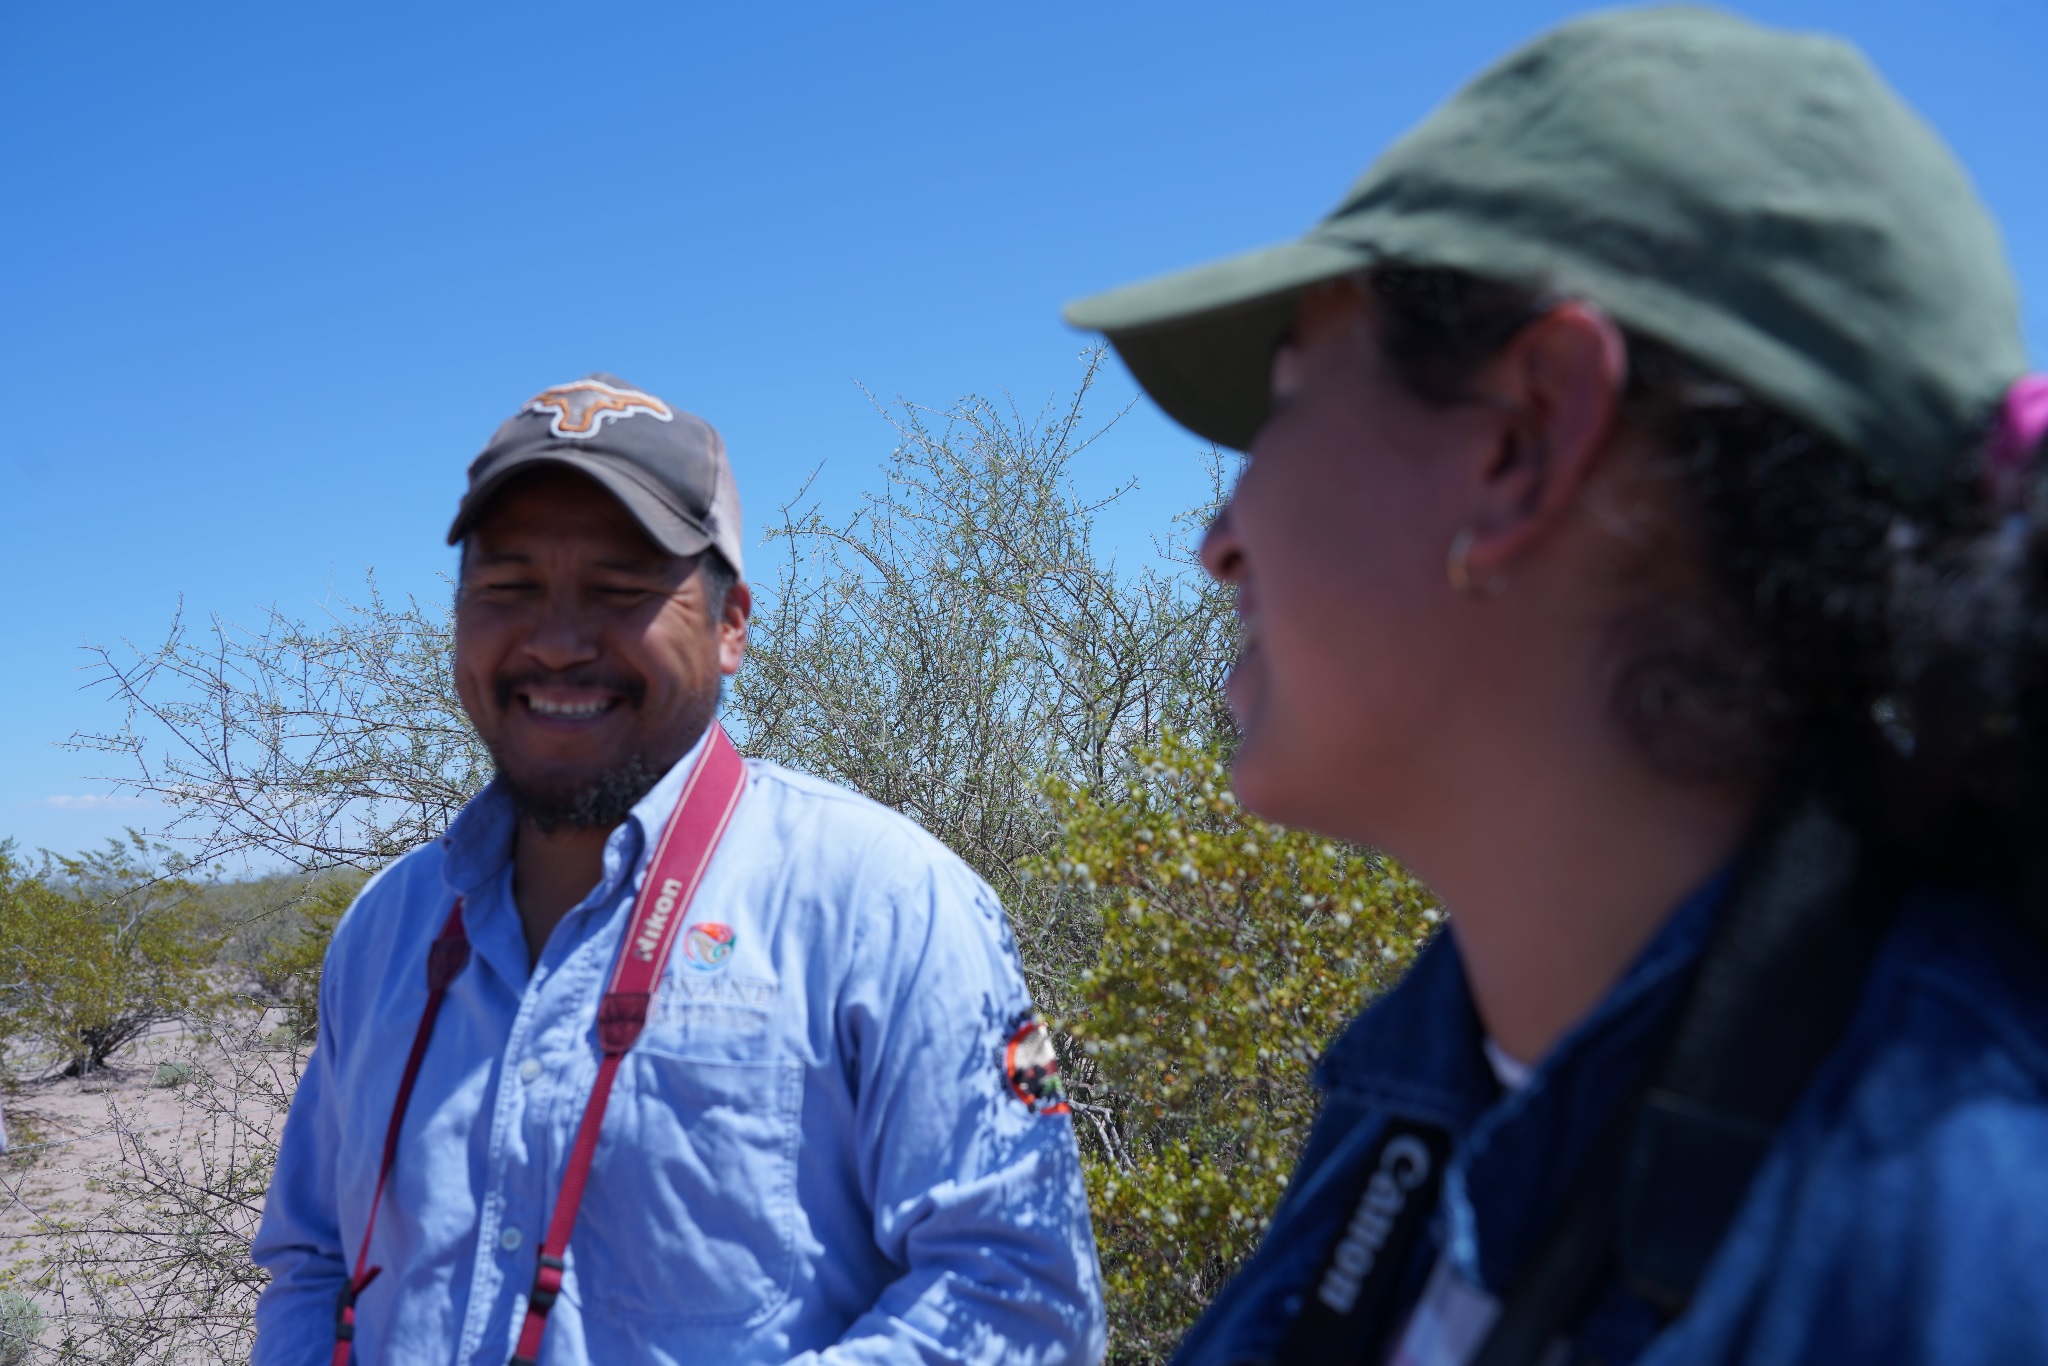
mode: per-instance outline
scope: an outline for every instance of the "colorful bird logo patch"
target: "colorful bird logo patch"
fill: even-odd
[[[666,403],[651,394],[595,379],[586,379],[549,388],[528,402],[526,411],[550,415],[550,432],[555,438],[581,440],[597,435],[605,423],[642,413],[664,422],[672,421],[673,413]]]
[[[1003,1067],[1008,1088],[1033,1114],[1069,1114],[1070,1109],[1060,1077],[1057,1054],[1047,1026],[1034,1014],[1025,1014],[1012,1029],[1004,1050]]]
[[[683,953],[686,963],[700,972],[716,972],[728,965],[735,943],[735,933],[729,925],[717,922],[701,922],[687,926],[683,932]]]

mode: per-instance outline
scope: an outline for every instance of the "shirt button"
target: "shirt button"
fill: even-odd
[[[519,1068],[519,1075],[522,1081],[530,1083],[538,1077],[542,1070],[542,1065],[538,1059],[528,1058],[522,1062]]]
[[[523,1235],[517,1227],[507,1226],[502,1230],[499,1240],[501,1248],[507,1252],[514,1252],[520,1247],[523,1240]]]

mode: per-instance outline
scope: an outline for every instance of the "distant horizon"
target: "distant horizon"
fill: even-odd
[[[1134,4],[1027,16],[931,4],[853,11],[692,10],[648,4],[515,4],[305,11],[232,4],[183,13],[138,5],[15,12],[0,59],[0,168],[27,205],[0,227],[0,359],[15,384],[7,535],[0,538],[12,667],[0,683],[0,838],[72,854],[169,814],[90,780],[115,761],[58,748],[70,733],[118,724],[118,709],[81,685],[82,643],[158,643],[176,612],[253,626],[268,605],[301,617],[359,589],[370,566],[388,593],[436,598],[454,561],[442,540],[466,462],[514,406],[550,382],[610,370],[712,420],[731,446],[748,512],[750,549],[814,468],[825,508],[850,508],[893,444],[866,391],[940,407],[969,392],[1011,393],[1027,411],[1076,382],[1089,340],[1058,322],[1065,300],[1299,233],[1386,144],[1482,67],[1582,6],[1509,0],[1401,8],[1329,4]],[[2037,367],[2048,344],[2048,182],[2040,153],[2040,54],[2048,49],[2048,6],[2029,0],[1963,0],[1935,11],[1903,0],[1773,0],[1737,8],[1767,22],[1834,31],[1855,41],[1955,147],[2005,229]],[[1112,363],[1091,411],[1134,409],[1083,469],[1086,488],[1139,487],[1104,523],[1104,538],[1133,564],[1201,492],[1200,442],[1168,424]]]

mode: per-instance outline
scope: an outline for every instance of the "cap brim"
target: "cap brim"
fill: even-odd
[[[479,512],[511,478],[543,465],[569,467],[593,479],[617,499],[660,547],[675,556],[691,556],[713,546],[715,540],[706,530],[696,525],[625,467],[573,449],[549,447],[508,460],[466,495],[448,532],[448,544],[455,545],[472,531]]]
[[[1233,449],[1247,449],[1270,408],[1270,369],[1273,351],[1292,326],[1296,299],[1305,287],[1371,266],[1375,254],[1361,245],[1312,236],[1069,303],[1063,315],[1072,326],[1105,333],[1144,390],[1169,416],[1204,438]]]

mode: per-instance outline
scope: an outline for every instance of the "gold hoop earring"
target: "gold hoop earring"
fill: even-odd
[[[1498,595],[1503,585],[1498,579],[1491,579],[1483,586],[1472,579],[1469,568],[1469,553],[1476,535],[1474,529],[1468,526],[1459,530],[1451,540],[1446,559],[1446,576],[1451,587],[1460,594],[1475,599],[1484,599]]]

